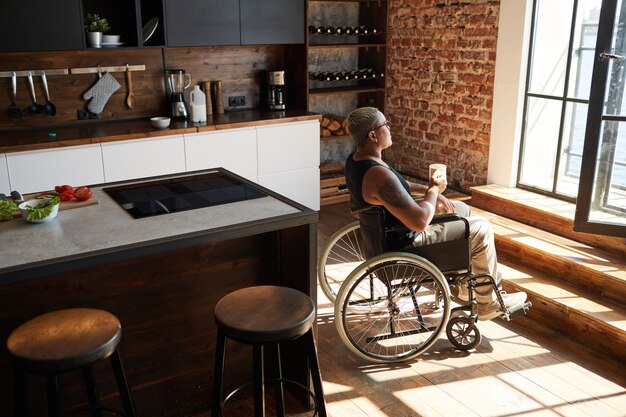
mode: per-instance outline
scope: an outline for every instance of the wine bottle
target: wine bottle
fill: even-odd
[[[354,26],[353,28],[352,26],[352,31],[354,35],[359,35],[361,34],[360,27],[356,26]]]
[[[368,35],[370,31],[370,30],[367,26],[363,26],[363,25],[359,27],[361,35]]]
[[[309,34],[315,34],[317,30],[318,29],[314,26],[310,25],[309,24],[308,29]]]
[[[312,80],[318,80],[318,73],[316,72],[311,71],[310,73],[309,71],[309,79]]]
[[[343,35],[344,33],[344,28],[343,28],[339,26],[338,26],[335,31],[335,34],[338,35]]]
[[[332,80],[338,81],[343,79],[343,73],[340,71],[336,71],[331,73]]]
[[[352,27],[348,26],[347,25],[344,29],[344,34],[346,35],[350,35],[354,32],[353,31]]]
[[[335,35],[336,31],[336,29],[334,27],[330,26],[331,27],[326,27],[326,34],[329,35]]]

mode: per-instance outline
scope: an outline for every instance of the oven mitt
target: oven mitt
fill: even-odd
[[[109,73],[105,73],[92,87],[83,94],[83,98],[87,100],[92,99],[87,106],[90,112],[97,114],[101,113],[103,111],[106,104],[111,95],[121,87],[115,78]]]

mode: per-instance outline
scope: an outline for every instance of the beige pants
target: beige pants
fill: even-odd
[[[457,213],[468,220],[470,228],[472,271],[472,275],[487,274],[493,277],[499,284],[499,278],[497,272],[497,259],[493,231],[487,219],[479,216],[472,216],[470,208],[464,202],[454,201]],[[427,230],[417,236],[413,243],[416,247],[443,241],[462,239],[465,231],[464,222],[457,221],[448,223],[429,226]],[[475,288],[476,299],[479,304],[490,304],[495,298],[492,285]],[[477,279],[477,283],[488,282],[488,278]]]

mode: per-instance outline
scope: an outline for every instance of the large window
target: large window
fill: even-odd
[[[534,0],[533,16],[524,106],[524,116],[518,177],[518,186],[573,201],[577,195],[593,65],[601,0]]]

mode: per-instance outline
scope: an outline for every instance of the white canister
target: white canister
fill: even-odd
[[[206,122],[207,118],[206,109],[206,97],[205,93],[200,90],[199,86],[196,84],[190,94],[191,104],[191,121],[195,123],[202,123]]]

